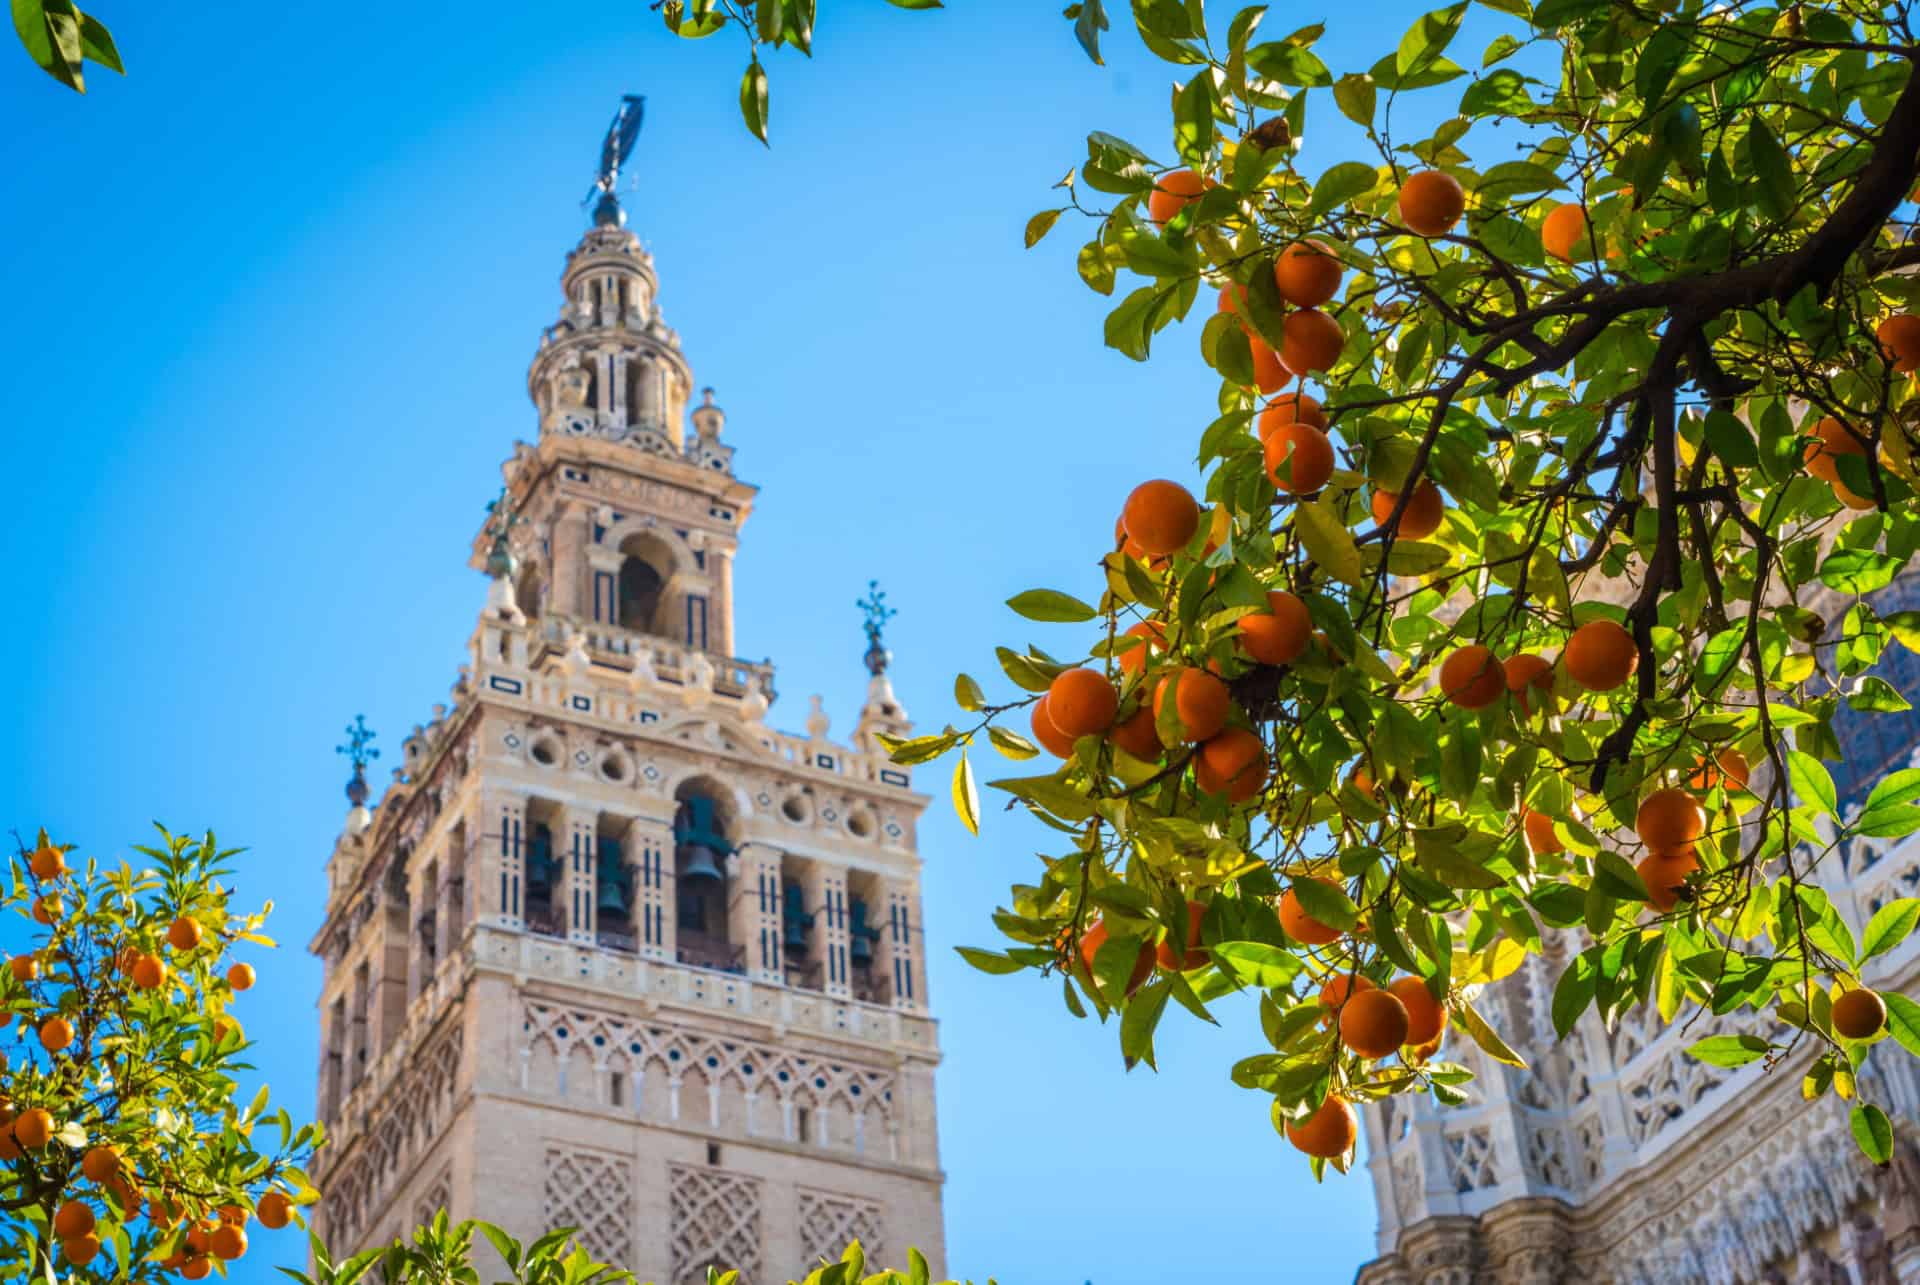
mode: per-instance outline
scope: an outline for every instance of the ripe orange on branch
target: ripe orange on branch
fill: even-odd
[[[1920,368],[1920,316],[1903,313],[1888,317],[1880,322],[1876,330],[1876,337],[1883,353],[1897,373],[1911,373]]]
[[[1502,661],[1508,690],[1524,716],[1540,711],[1551,696],[1553,684],[1552,663],[1540,656],[1530,653],[1521,653]]]
[[[1293,888],[1289,887],[1282,897],[1278,914],[1281,925],[1287,936],[1303,944],[1311,946],[1328,945],[1338,940],[1341,935],[1340,931],[1313,918],[1305,909]],[[1304,877],[1330,888],[1337,887],[1331,881],[1314,877]],[[1297,878],[1296,884],[1303,881]]]
[[[97,1236],[90,1231],[61,1241],[62,1256],[75,1267],[85,1267],[97,1257],[101,1247],[101,1243]]]
[[[1745,790],[1750,777],[1750,765],[1745,755],[1735,748],[1728,747],[1719,750],[1710,766],[1703,757],[1697,764],[1698,769],[1688,782],[1693,789],[1703,791],[1723,784],[1732,790]]]
[[[1064,759],[1072,756],[1074,751],[1074,739],[1061,732],[1053,722],[1047,709],[1048,699],[1044,694],[1032,706],[1030,712],[1030,726],[1036,741],[1044,748],[1057,757]]]
[[[59,878],[67,874],[67,867],[62,853],[56,848],[49,846],[35,848],[29,859],[30,869],[35,878],[45,881]]]
[[[1171,936],[1161,941],[1156,949],[1156,959],[1160,966],[1171,971],[1189,972],[1205,966],[1210,958],[1208,951],[1201,945],[1201,927],[1206,907],[1201,902],[1189,900],[1187,904],[1188,919],[1184,954],[1176,955]]]
[[[91,1181],[105,1183],[118,1174],[121,1161],[118,1151],[110,1146],[95,1146],[88,1149],[82,1157],[82,1173]]]
[[[22,1112],[12,1125],[13,1137],[20,1147],[30,1150],[36,1150],[46,1146],[51,1139],[54,1131],[54,1124],[50,1113],[42,1108],[35,1107]]]
[[[1052,680],[1047,693],[1048,716],[1061,734],[1071,739],[1104,731],[1111,725],[1117,712],[1118,694],[1105,675],[1089,668],[1076,668],[1063,671]]]
[[[1372,989],[1353,994],[1340,1010],[1339,1027],[1341,1043],[1362,1057],[1379,1058],[1390,1056],[1408,1041],[1409,1016],[1406,1008],[1397,995],[1387,990]]]
[[[1311,494],[1322,489],[1331,478],[1335,462],[1332,444],[1325,432],[1304,422],[1281,424],[1263,440],[1263,454],[1269,479],[1277,489],[1296,495]]]
[[[1422,540],[1436,532],[1444,520],[1445,506],[1441,493],[1431,481],[1422,479],[1416,483],[1401,515],[1396,532],[1399,539]],[[1375,522],[1383,527],[1391,516],[1400,496],[1400,492],[1376,488],[1369,503]]]
[[[1654,852],[1642,858],[1635,867],[1649,894],[1649,903],[1657,911],[1664,913],[1672,911],[1677,906],[1686,878],[1699,866],[1690,849],[1677,852]]]
[[[40,973],[40,962],[38,956],[33,954],[15,955],[9,962],[9,968],[15,980],[24,983],[36,980]]]
[[[1297,422],[1304,423],[1323,430],[1327,429],[1328,421],[1319,401],[1304,393],[1288,393],[1274,398],[1262,411],[1258,420],[1258,434],[1263,441],[1273,433],[1286,425]]]
[[[1308,239],[1286,246],[1274,263],[1274,276],[1279,292],[1288,303],[1299,308],[1316,308],[1336,296],[1343,272],[1341,262],[1330,247],[1320,240]]]
[[[1535,855],[1554,854],[1565,850],[1565,845],[1556,834],[1554,817],[1531,809],[1525,809],[1523,816],[1523,829],[1529,850]]]
[[[262,1195],[258,1203],[257,1212],[260,1223],[270,1229],[281,1229],[289,1224],[292,1205],[290,1199],[283,1193],[274,1189]]]
[[[1156,479],[1141,484],[1128,496],[1121,518],[1125,534],[1149,556],[1168,556],[1185,548],[1198,530],[1200,517],[1198,504],[1184,487],[1172,481]]]
[[[1589,691],[1602,692],[1618,688],[1637,669],[1639,657],[1631,634],[1617,622],[1602,617],[1579,626],[1570,637],[1560,659],[1569,676]]]
[[[1402,186],[1397,204],[1401,222],[1411,231],[1426,238],[1447,234],[1465,211],[1465,193],[1458,181],[1441,171],[1431,170],[1412,174]]]
[[[1287,369],[1274,349],[1258,336],[1249,334],[1248,338],[1255,378],[1255,385],[1263,395],[1271,395],[1286,387],[1293,380],[1293,373]]]
[[[1311,641],[1312,625],[1306,605],[1295,595],[1286,591],[1272,591],[1267,594],[1269,611],[1242,616],[1237,623],[1240,646],[1250,658],[1267,665],[1287,665],[1304,655]]]
[[[1186,206],[1205,192],[1209,185],[1207,180],[1190,170],[1176,170],[1163,175],[1157,179],[1148,203],[1149,216],[1156,225],[1165,225]]]
[[[1375,989],[1375,983],[1364,974],[1352,973],[1340,973],[1330,978],[1322,988],[1319,997],[1319,1004],[1330,1011],[1321,1020],[1324,1026],[1337,1020],[1340,1011],[1352,995],[1362,991]]]
[[[1134,757],[1149,762],[1159,759],[1165,749],[1159,739],[1153,713],[1149,704],[1144,701],[1131,715],[1115,722],[1108,732],[1110,742]]]
[[[1479,644],[1468,644],[1452,652],[1441,665],[1439,676],[1440,691],[1454,705],[1468,709],[1480,709],[1490,704],[1506,691],[1506,678],[1504,669],[1486,646]]]
[[[1288,1121],[1285,1126],[1286,1138],[1295,1148],[1310,1156],[1326,1159],[1335,1159],[1344,1155],[1354,1146],[1358,1131],[1357,1117],[1349,1102],[1335,1095],[1329,1095],[1319,1108],[1302,1121]]]
[[[1441,1002],[1435,999],[1424,980],[1414,976],[1403,976],[1390,984],[1386,989],[1399,1000],[1408,1014],[1408,1028],[1405,1045],[1423,1046],[1436,1041],[1444,1030],[1447,1017],[1447,1009]]]
[[[1224,682],[1214,675],[1196,667],[1186,666],[1162,678],[1156,688],[1154,704],[1157,717],[1161,713],[1170,683],[1175,691],[1175,711],[1182,728],[1182,739],[1187,742],[1205,741],[1218,733],[1225,724],[1230,707],[1230,695]]]
[[[1857,988],[1846,991],[1833,1001],[1831,1015],[1832,1026],[1836,1033],[1848,1039],[1857,1040],[1868,1039],[1878,1034],[1886,1026],[1887,1014],[1885,1003],[1875,991],[1863,988]]]
[[[95,1225],[95,1215],[91,1208],[79,1200],[66,1200],[56,1211],[52,1225],[55,1236],[63,1240],[74,1238],[90,1233]]]
[[[1094,920],[1082,935],[1079,945],[1079,952],[1088,972],[1093,973],[1095,957],[1111,935],[1102,920]],[[1155,950],[1153,946],[1143,942],[1125,988],[1126,995],[1131,996],[1152,972],[1155,961]]]
[[[1543,248],[1548,255],[1569,263],[1573,261],[1575,247],[1589,235],[1589,221],[1584,208],[1576,203],[1566,203],[1555,207],[1548,215],[1543,223],[1541,232]]]
[[[1656,791],[1642,801],[1637,812],[1635,825],[1636,833],[1650,851],[1669,851],[1686,847],[1694,843],[1705,830],[1705,817],[1697,801],[1684,789],[1670,787]]]
[[[1316,371],[1326,371],[1334,365],[1345,345],[1345,336],[1338,322],[1330,315],[1317,309],[1303,308],[1289,313],[1283,321],[1280,361],[1293,374],[1304,377]]]
[[[1206,793],[1225,796],[1232,802],[1242,802],[1255,796],[1265,787],[1268,773],[1268,759],[1264,743],[1250,731],[1238,728],[1226,728],[1201,745],[1196,759],[1195,776],[1199,788]]]
[[[1155,619],[1135,623],[1123,632],[1122,637],[1143,640],[1137,644],[1118,649],[1115,653],[1121,670],[1128,675],[1136,675],[1143,671],[1152,653],[1165,650],[1165,629],[1163,624]]]
[[[191,951],[199,945],[203,935],[201,925],[192,916],[182,915],[174,920],[168,929],[168,941],[173,948],[180,951]]]
[[[158,956],[143,952],[134,959],[131,969],[131,978],[135,987],[141,990],[152,990],[163,984],[166,979],[167,971],[166,965]]]
[[[42,1022],[38,1030],[39,1043],[50,1053],[60,1052],[73,1044],[74,1032],[71,1025],[64,1017],[52,1016]]]

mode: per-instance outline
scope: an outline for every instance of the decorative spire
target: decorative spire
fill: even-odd
[[[865,615],[863,627],[869,643],[863,660],[872,675],[878,676],[886,672],[891,656],[881,639],[886,623],[898,612],[885,604],[885,592],[878,589],[877,580],[870,580],[867,596],[855,604]]]
[[[363,807],[370,796],[370,789],[365,778],[365,770],[371,761],[379,757],[380,751],[370,745],[378,734],[366,726],[363,714],[357,714],[354,721],[345,728],[348,743],[336,747],[336,753],[349,757],[353,774],[346,787],[346,795],[354,808]]]
[[[644,98],[636,95],[625,95],[603,139],[597,177],[583,202],[598,199],[594,209],[594,223],[602,227],[617,227],[624,224],[625,217],[617,199],[616,192],[621,168],[631,155],[642,125]]]

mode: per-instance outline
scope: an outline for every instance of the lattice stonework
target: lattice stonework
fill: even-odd
[[[597,1260],[624,1268],[632,1263],[633,1179],[629,1162],[596,1153],[549,1148],[545,1156],[544,1227],[576,1226],[580,1244]]]
[[[879,1203],[850,1196],[801,1189],[798,1194],[800,1231],[804,1266],[809,1269],[821,1261],[836,1262],[849,1242],[859,1240],[867,1262],[877,1263],[887,1261],[882,1207]]]
[[[740,1285],[757,1285],[761,1260],[762,1230],[762,1184],[757,1179],[717,1169],[669,1165],[673,1285],[704,1285],[707,1266],[739,1271]]]

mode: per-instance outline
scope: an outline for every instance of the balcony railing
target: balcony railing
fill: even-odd
[[[771,703],[774,696],[774,671],[771,665],[697,650],[675,640],[600,622],[575,622],[563,617],[551,616],[544,621],[539,635],[543,654],[566,651],[576,630],[585,634],[588,652],[597,661],[631,671],[640,655],[648,657],[656,678],[663,682],[684,685],[692,679],[692,657],[698,652],[713,668],[713,691],[732,698],[742,697],[755,682]]]

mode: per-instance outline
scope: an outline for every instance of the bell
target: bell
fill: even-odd
[[[870,965],[873,957],[873,940],[878,936],[877,932],[866,925],[867,907],[864,901],[856,899],[852,903],[852,922],[850,932],[850,959],[855,966]]]
[[[626,917],[629,912],[626,887],[623,881],[603,878],[598,883],[596,905],[599,914]]]
[[[720,881],[725,877],[715,862],[713,850],[702,843],[687,844],[682,850],[686,853],[685,863],[678,875],[683,882]]]

